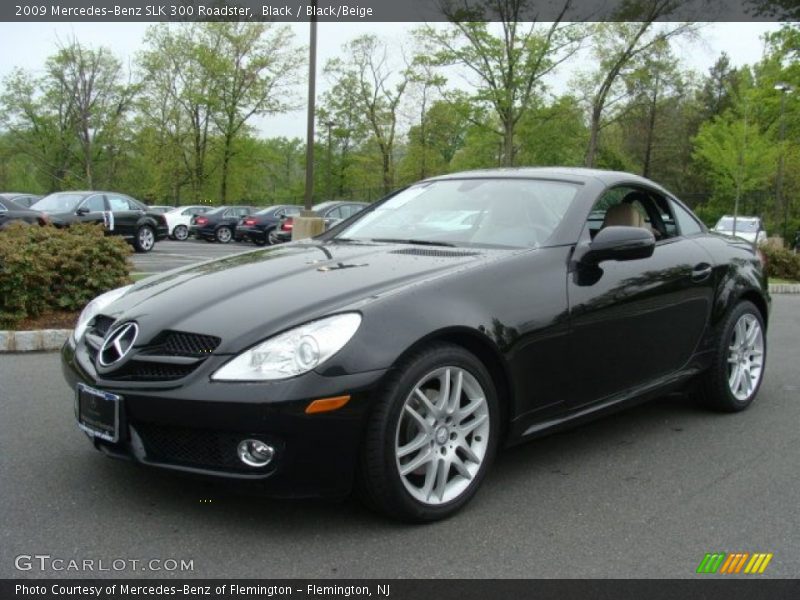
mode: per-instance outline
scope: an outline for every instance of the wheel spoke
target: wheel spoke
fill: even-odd
[[[465,437],[479,427],[486,421],[488,420],[488,416],[485,414],[474,418],[465,424],[459,424],[458,428],[462,435]]]
[[[459,411],[458,416],[458,421],[461,422],[462,421],[471,415],[482,406],[485,402],[485,398],[479,397],[472,400],[469,404]]]
[[[422,452],[416,457],[408,463],[402,466],[400,471],[401,475],[406,476],[434,458],[434,452],[428,449]]]
[[[454,413],[459,408],[463,385],[463,372],[459,370],[456,375],[455,384],[450,395],[450,400],[447,409],[450,414]]]
[[[415,439],[403,446],[397,449],[397,457],[402,458],[416,451],[426,445],[429,440],[429,436],[424,432],[417,435]]]
[[[742,368],[740,364],[737,364],[734,368],[729,379],[729,386],[731,390],[735,394],[738,392],[740,384],[742,372]]]
[[[426,501],[430,499],[431,492],[436,481],[436,475],[438,468],[438,461],[432,459],[428,464],[425,475],[425,479],[422,487],[420,490],[421,495]]]
[[[435,492],[436,495],[440,501],[444,501],[444,497],[449,473],[449,462],[442,458],[437,460],[438,466],[436,475]]]
[[[474,463],[479,464],[481,461],[479,457],[475,454],[467,442],[464,439],[458,446],[465,455],[467,459]]]
[[[749,348],[753,347],[755,344],[760,332],[760,328],[755,320],[750,326],[746,338],[746,346]]]
[[[405,412],[409,414],[418,424],[421,431],[426,432],[430,432],[430,426],[425,418],[420,415],[416,410],[407,404],[404,407]]]
[[[736,343],[737,347],[741,348],[744,344],[746,339],[746,324],[744,319],[740,319],[736,325]]]
[[[448,367],[440,379],[441,385],[439,400],[436,406],[439,411],[443,412],[447,409],[451,386],[451,371]]]
[[[414,393],[420,401],[427,411],[428,415],[433,416],[437,414],[437,409],[424,392],[418,387],[414,388]]]
[[[472,474],[471,474],[462,460],[458,455],[454,455],[452,461],[452,465],[459,474],[463,477],[468,480],[472,480]]]

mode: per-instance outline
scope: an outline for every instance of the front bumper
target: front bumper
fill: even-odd
[[[210,357],[201,369],[182,380],[165,382],[125,382],[102,379],[95,371],[84,346],[75,347],[69,339],[62,348],[62,371],[73,391],[78,382],[122,396],[118,442],[113,444],[93,437],[94,447],[113,457],[129,459],[145,465],[211,477],[254,481],[269,495],[284,497],[344,497],[351,491],[368,406],[386,371],[327,377],[312,372],[290,380],[260,383],[232,383],[210,381],[209,374],[230,357]],[[249,438],[260,439],[276,448],[275,459],[264,468],[248,467],[239,461],[236,449],[239,441]],[[308,415],[304,410],[312,400],[345,394],[352,396],[347,405],[333,412]]]

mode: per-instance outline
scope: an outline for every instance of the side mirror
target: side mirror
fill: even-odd
[[[77,209],[76,214],[76,215],[81,216],[88,214],[90,212],[89,208],[84,206]]]
[[[584,263],[595,264],[609,260],[624,261],[648,258],[653,254],[655,246],[655,236],[648,230],[643,228],[626,226],[609,226],[600,230],[589,245],[588,250],[580,260]]]

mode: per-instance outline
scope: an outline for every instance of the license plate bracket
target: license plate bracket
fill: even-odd
[[[78,382],[76,389],[75,409],[78,426],[91,436],[113,443],[119,442],[119,425],[120,405],[122,400],[121,396],[93,388]]]

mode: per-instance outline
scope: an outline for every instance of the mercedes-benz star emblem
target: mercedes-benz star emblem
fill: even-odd
[[[120,326],[111,332],[104,342],[100,349],[98,356],[98,361],[101,366],[108,367],[120,361],[126,356],[133,346],[138,334],[138,326],[133,321]]]

